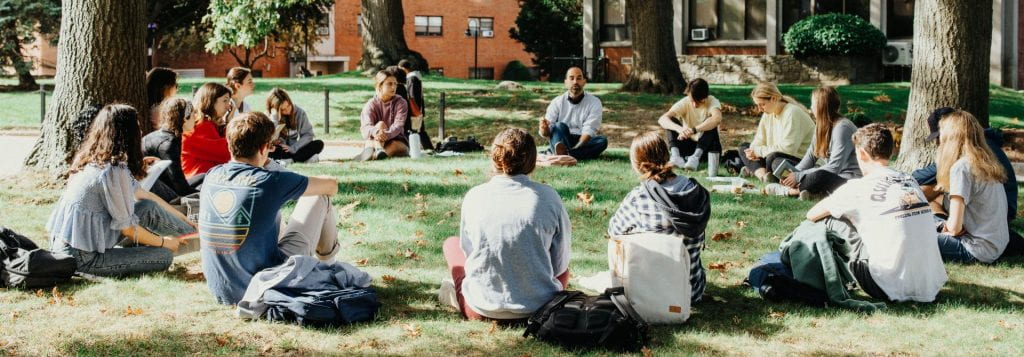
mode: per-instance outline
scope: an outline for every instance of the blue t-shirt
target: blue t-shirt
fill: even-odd
[[[201,189],[199,225],[202,266],[208,287],[220,304],[236,304],[243,296],[254,274],[264,269],[283,263],[287,259],[278,248],[279,229],[278,212],[285,202],[299,198],[308,186],[308,177],[285,171],[270,171],[243,163],[233,161],[215,167],[208,172]]]

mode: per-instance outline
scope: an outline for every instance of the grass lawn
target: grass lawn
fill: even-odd
[[[525,90],[515,91],[495,90],[496,81],[458,79],[432,76],[425,79],[425,88],[428,131],[436,142],[440,92],[445,92],[447,101],[446,124],[447,135],[467,136],[472,135],[482,138],[491,138],[499,128],[510,125],[533,128],[550,100],[565,90],[560,83],[524,82]],[[265,97],[274,86],[288,90],[296,104],[305,109],[313,123],[318,136],[337,139],[358,139],[358,117],[363,105],[373,95],[372,80],[355,73],[305,79],[256,79],[256,93],[246,99],[256,110],[265,110]],[[633,135],[648,128],[655,129],[657,117],[671,106],[679,97],[619,92],[620,83],[592,83],[586,88],[602,99],[605,109],[602,132],[609,137],[612,146],[624,146]],[[839,92],[849,109],[863,111],[871,120],[902,122],[909,92],[909,83],[880,83],[839,87]],[[0,118],[0,129],[36,129],[39,124],[39,92],[0,93],[0,107],[9,108]],[[1024,118],[1024,93],[992,86],[990,107],[992,126],[1004,128],[1024,128],[1020,118]],[[753,133],[757,117],[727,112],[723,139],[729,147]],[[710,93],[726,104],[742,110],[752,105],[749,95],[752,85],[713,85]],[[782,92],[793,96],[809,107],[812,85],[781,85]],[[189,98],[193,89],[208,81],[222,83],[221,78],[182,79],[178,95]],[[330,134],[324,134],[324,89],[330,89]],[[51,90],[53,80],[42,80]]]
[[[469,188],[488,179],[489,162],[481,153],[458,158],[402,159],[368,163],[332,162],[294,167],[305,174],[328,174],[340,178],[340,192],[333,201],[336,207],[357,203],[352,214],[340,220],[341,261],[365,261],[363,268],[373,275],[383,306],[375,322],[338,329],[309,329],[290,325],[241,321],[233,316],[231,307],[215,305],[200,274],[198,253],[177,258],[171,272],[97,283],[83,282],[62,286],[56,291],[27,292],[0,290],[0,354],[164,355],[173,354],[249,354],[556,355],[566,351],[521,336],[522,329],[497,328],[488,323],[464,321],[452,310],[436,303],[437,285],[447,273],[440,249],[444,238],[458,233],[460,199]],[[950,279],[934,304],[890,304],[887,310],[870,315],[837,309],[817,309],[788,304],[769,304],[740,283],[757,257],[776,248],[781,239],[798,224],[811,203],[775,197],[717,194],[713,194],[713,216],[706,233],[733,232],[732,238],[708,242],[703,254],[704,265],[721,264],[723,269],[709,270],[707,293],[686,325],[655,327],[651,349],[658,355],[787,354],[837,355],[883,354],[1024,355],[1024,258],[1015,258],[993,265],[947,265]],[[605,229],[610,215],[637,181],[623,149],[613,149],[600,159],[571,168],[540,168],[532,177],[556,188],[569,211],[574,227],[571,288],[577,278],[606,269]],[[44,176],[0,180],[0,221],[46,245],[44,225],[61,187],[45,184]],[[594,201],[588,205],[575,197],[580,192],[591,192]],[[1013,223],[1015,230],[1024,231],[1024,218]]]

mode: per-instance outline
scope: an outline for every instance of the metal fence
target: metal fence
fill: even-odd
[[[579,67],[590,72],[586,74],[590,82],[608,82],[608,59],[603,57],[554,57],[551,72],[548,80],[556,82],[564,80],[565,72],[572,67]]]

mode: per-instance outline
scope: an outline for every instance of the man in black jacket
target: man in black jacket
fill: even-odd
[[[397,64],[406,74],[407,79],[406,84],[408,99],[410,106],[411,120],[406,121],[406,132],[411,135],[413,131],[418,132],[423,149],[434,149],[429,136],[426,132],[424,119],[425,115],[425,103],[422,91],[422,83],[419,72],[414,70],[412,61],[403,59]]]

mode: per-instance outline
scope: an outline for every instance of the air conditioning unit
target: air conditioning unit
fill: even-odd
[[[912,42],[889,42],[883,50],[882,61],[884,65],[901,66],[912,66],[912,57],[913,53]]]
[[[494,37],[494,31],[486,30],[485,31],[481,31],[481,36],[484,37]]]
[[[691,41],[705,41],[710,40],[710,32],[708,28],[696,28],[691,29],[690,36]]]

